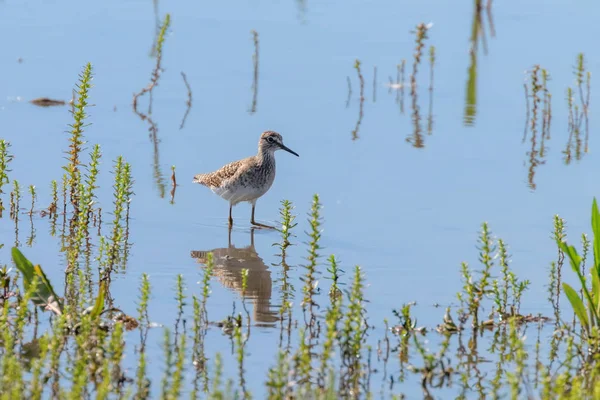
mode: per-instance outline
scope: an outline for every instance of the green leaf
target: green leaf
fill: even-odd
[[[62,314],[62,307],[58,296],[55,292],[50,282],[47,278],[40,265],[34,265],[34,274],[39,278],[37,289],[38,298],[31,298],[34,302],[45,310],[49,310],[58,315]]]
[[[592,271],[591,276],[592,274],[592,291],[591,295],[593,300],[595,313],[598,316],[600,316],[600,277],[594,272],[596,271]],[[600,319],[598,319],[598,324],[600,324]]]
[[[106,283],[102,282],[99,289],[95,304],[92,310],[90,315],[91,315],[92,320],[96,320],[101,314],[104,308],[105,289]]]
[[[16,247],[12,247],[12,253],[13,259],[17,267],[23,276],[23,284],[26,291],[30,291],[30,286],[35,279],[36,285],[32,292],[32,302],[44,310],[49,310],[58,315],[62,315],[62,306],[58,297],[42,269],[39,265],[33,265]]]
[[[581,286],[585,296],[588,302],[592,304],[592,299],[586,284],[585,278],[581,272],[580,268],[581,264],[581,258],[578,254],[574,246],[571,246],[564,242],[558,242],[558,245],[563,252],[567,255],[570,261],[570,264],[573,270],[577,275],[580,281]],[[599,315],[595,308],[591,307],[590,311],[594,318],[593,317],[594,322],[600,321]]]
[[[24,286],[25,290],[27,291],[30,283],[33,281],[34,272],[33,271],[34,268],[32,263],[27,259],[24,256],[18,248],[14,247],[12,249],[12,256],[16,266],[23,276]]]
[[[585,307],[581,299],[578,294],[569,284],[563,283],[563,288],[566,295],[568,299],[571,304],[574,311],[580,320],[581,324],[588,333],[591,327],[590,326]]]
[[[558,242],[558,245],[562,251],[566,254],[569,259],[572,270],[579,275],[581,274],[580,270],[581,258],[578,254],[574,246],[569,245],[565,242]]]
[[[600,279],[596,273],[593,270],[591,274],[592,278],[592,296],[594,308],[595,308],[598,313],[600,310],[598,307],[600,303]]]
[[[594,198],[592,206],[592,228],[594,236],[594,243],[593,247],[594,251],[594,269],[596,270],[596,274],[600,274],[600,212],[597,203],[596,198]]]

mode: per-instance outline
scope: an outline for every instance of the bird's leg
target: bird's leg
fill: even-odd
[[[230,204],[229,217],[229,227],[230,229],[233,225],[232,212],[232,204]]]
[[[252,206],[251,219],[251,224],[260,227],[272,229],[276,229],[277,228],[267,225],[266,225],[256,222],[254,217],[255,213],[255,205],[253,202]]]

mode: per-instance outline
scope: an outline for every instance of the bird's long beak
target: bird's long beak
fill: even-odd
[[[299,157],[299,155],[295,152],[284,145],[283,144],[279,144],[280,148],[290,153],[295,155],[295,156]]]

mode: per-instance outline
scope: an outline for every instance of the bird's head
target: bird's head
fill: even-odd
[[[259,148],[264,151],[268,151],[272,153],[280,149],[284,150],[299,157],[299,155],[284,145],[282,137],[279,133],[272,131],[266,131],[262,133],[259,142]]]

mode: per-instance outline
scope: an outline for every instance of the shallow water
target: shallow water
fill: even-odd
[[[147,85],[156,60],[149,55],[157,28],[152,2],[107,2],[95,4],[5,1],[0,6],[0,25],[7,39],[0,57],[4,72],[1,79],[0,118],[2,137],[10,141],[15,155],[10,176],[38,188],[39,208],[49,203],[50,181],[61,177],[70,114],[67,106],[38,108],[27,101],[43,96],[68,101],[78,73],[88,60],[95,66],[87,141],[102,145],[103,159],[99,199],[105,210],[110,209],[111,184],[110,163],[120,153],[132,164],[136,195],[132,205],[130,232],[133,244],[127,271],[113,282],[112,294],[121,307],[134,309],[141,273],[149,272],[153,286],[152,316],[155,322],[171,326],[175,309],[174,290],[176,274],[184,274],[188,295],[198,294],[201,268],[193,252],[228,248],[227,204],[205,188],[191,183],[192,176],[254,153],[260,132],[270,129],[282,133],[286,145],[301,155],[277,154],[277,178],[271,190],[257,204],[257,219],[271,224],[278,220],[279,200],[286,198],[296,204],[298,243],[305,241],[306,218],[312,194],[319,193],[324,207],[323,256],[335,253],[348,273],[354,264],[362,265],[368,281],[369,317],[382,335],[381,322],[406,301],[419,303],[419,324],[433,326],[440,322],[444,306],[456,303],[455,294],[460,288],[459,262],[478,260],[474,246],[481,221],[489,221],[493,232],[508,242],[516,274],[533,282],[523,301],[524,313],[550,313],[546,299],[547,270],[556,248],[550,237],[554,213],[567,219],[573,238],[588,229],[589,204],[596,193],[594,115],[590,116],[590,153],[565,167],[562,152],[568,138],[565,89],[574,83],[573,70],[577,53],[584,52],[593,81],[599,64],[595,40],[600,32],[595,17],[600,9],[595,2],[544,1],[493,3],[494,38],[486,29],[487,55],[480,44],[477,59],[477,106],[472,127],[463,121],[473,12],[471,3],[336,1],[332,2],[281,2],[158,4],[158,18],[169,12],[173,22],[164,46],[162,78],[154,91],[152,117],[158,128],[156,145],[149,139],[148,124],[131,111],[132,94]],[[280,301],[275,243],[279,233],[260,229],[251,238],[248,205],[234,207],[235,224],[228,256],[245,260],[242,267],[251,268],[250,289],[259,299],[247,304],[256,323],[249,342],[248,387],[259,398],[266,370],[273,362],[276,349],[268,346],[279,333],[269,326]],[[436,46],[432,133],[424,135],[424,148],[415,148],[405,140],[412,132],[409,89],[404,95],[405,114],[400,113],[395,91],[388,92],[388,76],[396,77],[396,65],[406,58],[406,79],[412,70],[415,25],[432,21],[425,46]],[[545,164],[537,166],[534,191],[527,182],[529,142],[522,143],[526,109],[523,88],[526,73],[536,62],[550,71],[553,100],[552,129]],[[51,280],[61,282],[64,268],[59,241],[48,234],[48,221],[34,215],[36,238],[25,254],[44,266]],[[240,308],[239,266],[230,267],[227,260],[213,281],[208,313],[215,321],[230,314],[234,301]],[[427,126],[429,70],[426,51],[418,75],[422,125]],[[256,111],[252,114],[253,44],[251,29],[259,34],[259,70]],[[2,219],[0,259],[7,264],[15,230],[9,219]],[[365,82],[363,112],[356,141],[351,138],[359,117],[359,83],[354,63],[359,58]],[[230,339],[213,329],[207,339],[212,353],[229,351]],[[179,126],[186,111],[187,90],[179,72],[184,71],[193,91],[193,104],[182,130]],[[306,249],[301,245],[291,249],[290,266],[302,264]],[[169,203],[171,165],[175,165],[178,185],[173,205]],[[21,218],[19,239],[24,246],[29,230],[28,217]],[[167,187],[162,199],[155,175],[155,161]],[[420,393],[418,386],[405,385],[403,393]],[[373,68],[377,66],[377,79],[373,95]],[[347,107],[349,76],[353,91]],[[140,109],[146,108],[148,96],[140,100]],[[254,249],[241,250],[254,241]]]

